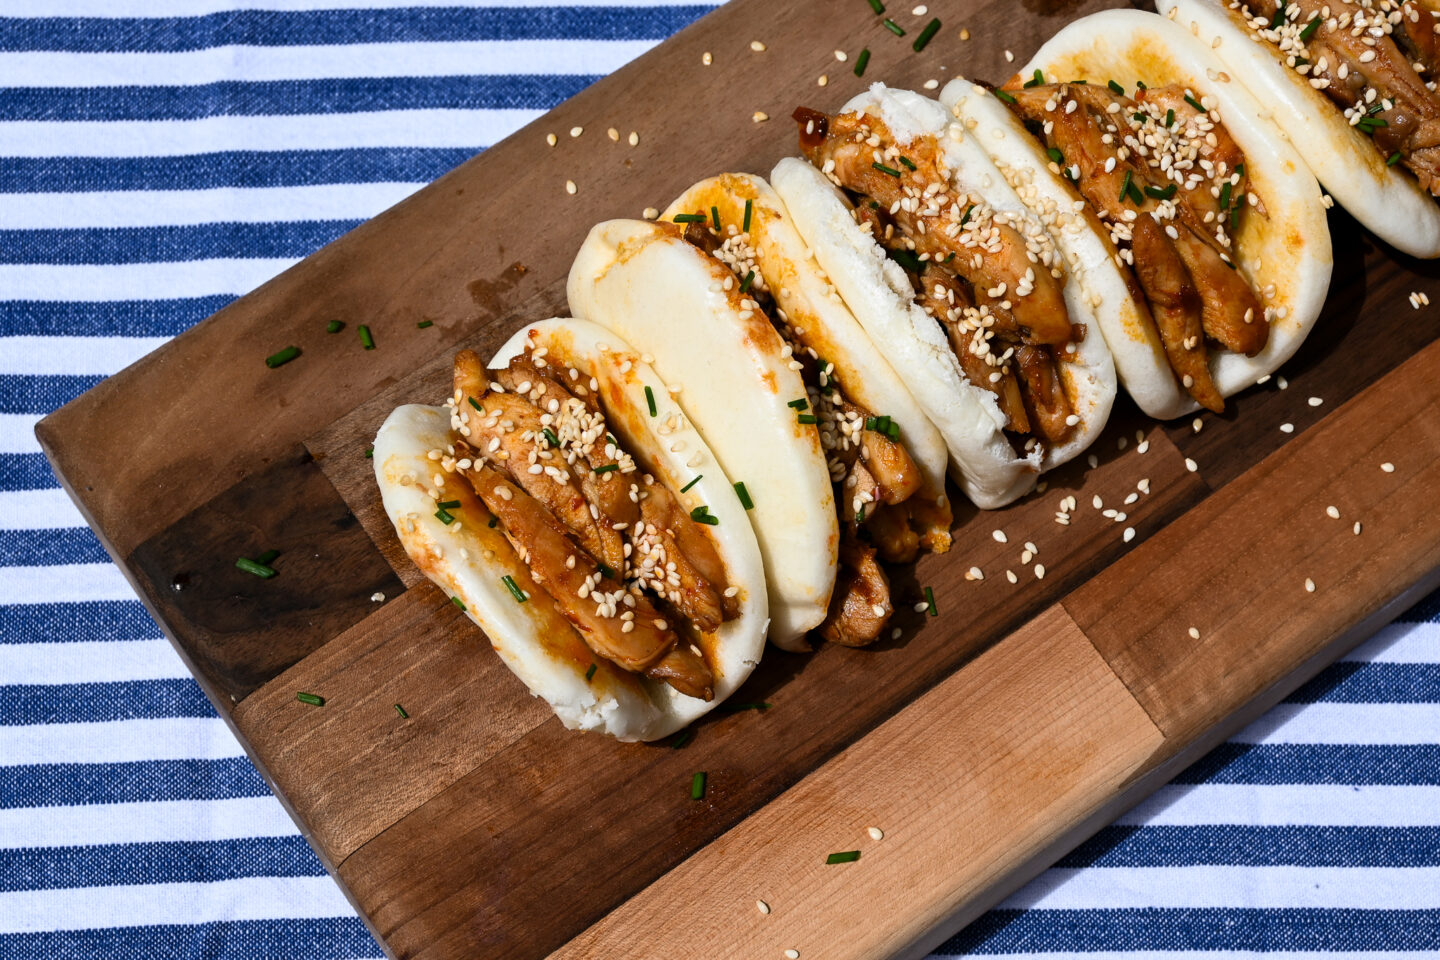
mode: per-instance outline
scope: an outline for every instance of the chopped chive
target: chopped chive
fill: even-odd
[[[368,325],[359,325],[358,331],[362,345],[365,350],[371,350],[375,348],[375,344],[373,336]]]
[[[902,176],[901,171],[875,161],[872,165],[873,168],[892,176],[898,177]]]
[[[450,500],[448,501],[443,501],[436,504],[439,508],[448,510],[458,508],[461,506],[461,502],[457,500]]]
[[[1050,160],[1058,165],[1063,165],[1064,161],[1064,156],[1062,151],[1055,147],[1049,147],[1046,152]]]
[[[816,416],[809,414],[801,414],[796,418],[800,424],[807,424],[805,425],[815,424],[818,422]]]
[[[754,280],[755,274],[754,268],[747,272],[740,285],[739,291],[742,295],[748,292]]]
[[[559,438],[550,427],[546,427],[542,430],[542,434],[552,447],[559,448],[561,445]]]
[[[271,549],[264,552],[255,558],[255,562],[264,565],[268,565],[280,555],[280,551]]]
[[[657,416],[657,408],[652,388],[647,385],[644,389],[649,414],[652,418]]]
[[[1396,151],[1386,159],[1386,163],[1387,167],[1396,165],[1398,163],[1404,158],[1400,151]]]
[[[826,859],[826,864],[830,865],[857,861],[861,855],[861,851],[857,850],[838,852],[829,854]]]
[[[926,586],[924,590],[927,606],[927,612],[930,617],[938,617],[938,610],[936,604],[932,587]]]
[[[332,320],[327,324],[326,333],[333,334],[342,330],[345,325],[342,321],[336,320]]]
[[[734,488],[744,509],[748,511],[752,509],[754,505],[743,481],[734,483]]]
[[[713,225],[716,230],[719,231],[721,227],[720,217],[718,211],[718,207],[713,204],[710,209]]]
[[[510,593],[517,603],[523,603],[529,599],[524,592],[518,586],[511,575],[506,575],[502,577],[502,581]]]
[[[907,157],[903,156],[899,156],[898,159],[900,163],[913,172],[917,167],[915,163]]]
[[[1028,89],[1034,87],[1044,85],[1045,81],[1042,70],[1036,69],[1031,80],[1025,82],[1023,86]]]
[[[237,558],[235,565],[238,569],[252,574],[263,579],[270,579],[276,575],[276,571],[267,565],[245,557]]]
[[[690,795],[692,800],[700,800],[704,798],[706,792],[707,778],[706,772],[702,771],[694,773],[691,783]]]
[[[1168,129],[1173,126],[1175,119],[1175,113],[1173,108],[1167,110],[1165,121],[1165,125]]]
[[[884,27],[898,37],[906,35],[906,31],[892,20],[888,18],[881,22]]]
[[[597,664],[592,662],[587,669],[585,675],[585,679],[587,683],[591,682],[597,669]]]
[[[1145,194],[1151,198],[1165,200],[1171,199],[1175,194],[1177,190],[1177,186],[1174,182],[1163,188],[1152,186],[1146,186],[1144,189]]]
[[[1133,173],[1131,170],[1127,169],[1123,180],[1119,200],[1123,203],[1128,196],[1133,185],[1132,181]]]
[[[306,692],[299,692],[296,696],[297,701],[314,706],[322,706],[326,703],[325,698],[315,694]]]
[[[1137,184],[1131,182],[1129,186],[1129,198],[1137,205],[1143,205],[1145,198]]]
[[[698,474],[679,491],[683,493],[687,492],[699,482],[703,478],[703,474]]]
[[[488,522],[487,526],[492,529],[498,526],[499,521],[497,516],[492,515]]]
[[[996,89],[992,91],[995,96],[1003,102],[1014,105],[1017,101],[1013,96],[1007,92],[1001,89]]]
[[[971,218],[975,205],[974,203],[970,203],[967,207],[960,221],[960,225],[963,227],[968,223]]]
[[[1309,65],[1310,61],[1304,57],[1296,57],[1294,63],[1295,67]]]
[[[924,265],[919,256],[912,250],[898,248],[887,252],[889,257],[906,270],[913,273],[920,273],[923,269]]]
[[[401,719],[408,719],[409,715],[400,703],[395,703],[394,708]]]
[[[800,411],[807,409],[808,405],[808,400],[803,398],[790,401],[787,406]]]
[[[690,727],[686,727],[674,736],[669,745],[673,749],[680,749],[686,746],[695,737],[694,729]]]
[[[1086,87],[1090,86],[1090,80],[1070,80],[1071,83],[1078,87]]]
[[[451,600],[454,605],[463,612],[467,610],[467,608],[463,601],[457,596],[452,596]]]
[[[855,521],[858,525],[864,522],[866,514],[866,505],[862,504],[855,517]]]
[[[868,0],[869,4],[876,15],[883,13],[885,9],[884,4],[879,0]]]
[[[372,459],[374,449],[372,445],[365,450],[364,455],[366,459]]]
[[[289,346],[267,357],[265,361],[267,367],[272,369],[277,368],[289,362],[299,356],[301,352],[299,347]]]
[[[1207,113],[1205,106],[1188,94],[1186,94],[1184,98],[1186,102],[1196,110],[1202,113]]]
[[[857,58],[853,73],[858,77],[863,76],[870,58],[870,52],[867,48],[863,48]]]
[[[1139,123],[1143,124],[1149,120],[1149,116],[1143,112],[1138,111],[1132,114],[1132,118]]]
[[[923,29],[912,45],[912,49],[916,52],[920,52],[925,48],[941,27],[941,21],[937,18],[932,18]]]
[[[428,319],[426,320],[418,321],[416,325],[418,329],[425,329],[433,326],[433,321]]]
[[[898,441],[900,430],[900,425],[894,422],[887,417],[886,420],[885,432],[892,441]]]
[[[1108,81],[1108,86],[1111,91],[1118,95],[1124,96],[1125,92],[1125,88],[1120,84],[1112,79]]]
[[[1219,204],[1222,210],[1228,210],[1230,206],[1231,195],[1232,191],[1232,184],[1229,180],[1225,180],[1220,189],[1219,200]]]
[[[447,526],[455,522],[455,518],[447,511],[443,508],[436,510],[434,515],[441,523]]]
[[[673,216],[673,222],[686,224],[691,223],[703,223],[707,222],[708,218],[704,213],[682,213]]]
[[[1384,109],[1384,99],[1382,98],[1367,109],[1366,114],[1372,116],[1380,112]]]
[[[597,569],[604,578],[615,579],[615,570],[604,563],[597,563]]]
[[[1244,205],[1243,202],[1238,201],[1231,209],[1229,219],[1231,231],[1235,231],[1238,227],[1238,222]]]
[[[610,463],[594,469],[592,472],[597,475],[599,475],[620,470],[619,469],[619,464],[615,463]]]
[[[618,442],[612,433],[607,433],[606,435],[607,441],[609,445],[618,448]]]
[[[746,199],[742,228],[742,232],[748,233],[750,229],[753,210],[753,199]]]
[[[1275,12],[1272,17],[1269,28],[1273,30],[1281,26],[1287,18],[1286,13],[1286,4],[1285,0],[1281,0],[1277,7]]]
[[[1143,91],[1148,89],[1147,85],[1142,81],[1137,79],[1136,84],[1137,90]]]
[[[690,513],[690,517],[693,521],[709,525],[718,525],[720,520],[708,512],[708,507],[703,504],[693,509]]]

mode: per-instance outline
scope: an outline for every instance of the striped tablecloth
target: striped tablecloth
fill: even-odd
[[[260,0],[243,10],[219,0],[3,0],[0,4],[0,851],[0,958],[352,958],[381,954],[56,483],[31,434],[37,418],[424,184],[706,12],[706,5],[490,2],[356,9],[365,0]],[[940,954],[1440,951],[1440,595],[1429,600],[946,946]]]

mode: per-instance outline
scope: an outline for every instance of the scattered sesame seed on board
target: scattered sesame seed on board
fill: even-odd
[[[966,28],[962,28],[959,34],[960,39],[963,41],[968,41],[971,37],[970,31]]]
[[[702,64],[708,66],[713,63],[713,57],[711,51],[705,51],[702,55]]]
[[[1039,553],[1038,546],[1028,540],[1024,545],[1025,550],[1033,555]]]
[[[800,954],[798,950],[791,948],[784,950],[784,956],[789,960],[799,960]]]
[[[1037,579],[1043,579],[1046,571],[1044,565],[1037,563],[1034,567],[1034,574]]]
[[[844,50],[836,49],[834,52],[835,59],[840,62],[846,62],[848,59],[848,55]]]
[[[1353,526],[1353,533],[1356,535],[1360,535],[1363,529],[1361,521],[1356,521]]]
[[[1137,445],[1136,450],[1137,453],[1142,455],[1148,452],[1149,446],[1149,440],[1143,440]]]
[[[1013,52],[1007,49],[1004,51],[1004,55],[1007,62],[1013,62],[1015,58]]]
[[[565,184],[565,189],[568,194],[573,195],[577,193],[577,186],[573,180],[567,180]]]
[[[583,133],[584,127],[576,125],[572,127],[569,132],[570,137],[575,138],[580,137]]]
[[[370,598],[372,602],[384,602],[386,598],[385,593],[377,591]]]
[[[1192,420],[1192,431],[1198,434],[1203,429],[1204,423],[1202,419],[1197,417]]]
[[[1087,455],[1087,462],[1091,469],[1095,469],[1098,468],[1099,463],[1097,454],[1091,454]]]
[[[1340,512],[1336,506],[1332,505],[1326,507],[1326,515],[1333,519],[1340,519]]]
[[[761,41],[757,40],[752,40],[749,45],[751,50],[755,52],[763,52],[767,49],[765,44]]]
[[[1323,403],[1323,399],[1317,396],[1308,397],[1308,404],[1312,407],[1320,407]]]
[[[1092,497],[1092,507],[1096,510],[1104,510],[1104,500],[1097,494]]]
[[[552,147],[556,146],[558,142],[557,136],[553,133],[546,133],[546,141],[549,146]]]
[[[940,82],[936,79],[932,78],[925,81],[922,87],[927,90],[933,90],[938,88]]]
[[[647,220],[655,220],[659,215],[658,209],[653,207],[646,207],[642,214],[643,218]]]
[[[1018,577],[1012,570],[1008,569],[1005,572],[1007,580],[1012,584],[1018,584]]]
[[[759,123],[767,121],[769,118],[768,114],[762,111],[755,111],[752,115],[752,122]]]
[[[885,837],[883,830],[872,825],[871,827],[867,828],[867,832],[872,839],[877,841],[881,840]]]
[[[913,8],[912,15],[919,17],[919,16],[923,16],[928,13],[928,9],[926,5],[921,4]]]
[[[1384,472],[1388,473],[1392,473],[1396,470],[1394,464],[1390,462],[1385,462],[1380,465],[1380,469]]]
[[[927,611],[929,607],[928,601],[921,601],[914,604],[913,610],[918,613],[923,613]]]
[[[978,581],[984,579],[983,571],[977,566],[973,566],[965,573],[965,579],[972,581]]]
[[[763,915],[768,915],[771,911],[769,904],[765,901],[761,899],[756,899],[756,909]]]
[[[1305,581],[1305,588],[1307,592],[1314,593],[1316,588],[1313,579],[1307,577]]]
[[[828,76],[823,74],[817,78],[817,85],[823,87],[828,84]]]
[[[992,536],[995,541],[999,543],[1007,543],[1008,539],[1003,530],[997,529],[992,532]]]
[[[633,147],[638,147],[640,144],[640,135],[633,130],[631,130],[628,142]]]
[[[613,142],[618,142],[619,138],[619,131],[613,127],[607,128],[607,137]]]
[[[1192,472],[1198,471],[1198,464],[1191,458],[1185,458],[1185,464],[1187,471]]]
[[[1200,632],[1197,627],[1191,626],[1188,631],[1188,635],[1193,639],[1196,640],[1200,639]]]
[[[1279,428],[1282,433],[1288,434],[1293,433],[1294,429],[1295,429],[1293,423],[1286,422],[1281,424]]]
[[[1276,384],[1278,389],[1283,390],[1288,389],[1288,381],[1286,377],[1276,375]]]
[[[1135,531],[1133,527],[1128,527],[1123,531],[1122,538],[1123,542],[1128,543],[1134,539]]]

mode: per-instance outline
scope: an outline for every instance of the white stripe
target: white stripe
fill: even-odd
[[[4,567],[0,580],[0,604],[57,603],[114,600],[133,600],[138,597],[118,568],[109,562],[47,566]]]
[[[86,526],[84,519],[65,491],[57,486],[38,490],[0,491],[0,529],[19,529],[23,530],[72,528]]]
[[[12,228],[151,227],[229,222],[262,223],[325,220],[367,219],[412,195],[423,183],[366,183],[260,188],[224,188],[199,190],[0,194],[0,224]]]
[[[1165,786],[1115,821],[1124,825],[1190,826],[1209,825],[1268,826],[1440,826],[1440,786],[1198,784]]]
[[[1435,743],[1440,729],[1440,704],[1382,703],[1316,703],[1278,705],[1233,738],[1231,742],[1275,744],[1362,744],[1395,745]]]
[[[96,156],[103,157],[162,156],[232,150],[334,149],[368,147],[445,147],[478,148],[492,144],[542,115],[542,110],[506,110],[422,109],[353,113],[281,116],[220,116],[186,120],[76,121],[0,121],[0,140],[9,156]],[[545,149],[542,137],[536,136],[536,151]]]
[[[1296,866],[1239,867],[1233,866],[1189,866],[1185,867],[1060,869],[1053,868],[1001,904],[1002,909],[1046,908],[1051,909],[1218,908],[1411,909],[1440,907],[1440,868],[1359,868]]]
[[[485,75],[607,75],[655,46],[656,40],[483,40],[475,41],[350,44],[264,47],[234,45],[175,52],[13,52],[0,55],[0,86],[15,87],[149,85],[197,85],[226,80],[269,81],[345,78],[418,77]]]
[[[191,676],[182,661],[166,639],[24,643],[0,644],[0,685],[19,684],[37,685],[178,679]]]
[[[201,297],[218,294],[244,295],[299,261],[292,258],[269,259],[217,259],[194,261],[108,265],[0,265],[0,288],[9,299],[54,300],[72,302],[149,299],[162,292],[167,298]]]
[[[135,885],[0,893],[0,934],[172,924],[195,924],[236,921],[354,916],[354,911],[329,876],[316,877],[261,877],[198,883]]]
[[[43,417],[37,414],[22,414],[0,413],[0,453],[39,453],[41,449],[34,433],[35,424]],[[0,501],[0,522],[8,526],[8,515],[4,503]]]
[[[1397,622],[1389,625],[1377,632],[1375,636],[1343,659],[1379,663],[1440,663],[1440,622]]]
[[[7,0],[4,15],[18,17],[180,17],[197,16],[215,12],[234,12],[234,0]],[[347,10],[362,6],[355,0],[246,0],[244,8],[259,10]],[[406,7],[524,7],[545,6],[543,0],[403,0]],[[563,6],[636,7],[694,5],[716,5],[713,0],[563,0]]]
[[[66,337],[17,336],[0,338],[0,374],[41,375],[112,375],[154,350],[167,341],[166,337]]]
[[[298,831],[276,797],[263,797],[197,801],[192,800],[10,809],[0,809],[0,849],[185,841],[195,842],[296,835]]]
[[[224,722],[217,718],[162,718],[88,723],[41,724],[21,726],[0,726],[0,766],[67,763],[117,763],[190,759],[223,759],[244,756],[244,751]]]

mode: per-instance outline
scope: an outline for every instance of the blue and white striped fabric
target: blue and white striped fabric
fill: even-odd
[[[707,4],[480,1],[355,10],[365,0],[264,0],[233,10],[222,0],[6,0],[0,7],[0,566],[0,958],[356,958],[381,954],[53,479],[31,433],[36,419],[371,215],[375,214],[704,13]],[[1440,951],[1440,598],[1433,597],[1391,628],[942,949],[941,955],[1289,951]]]

